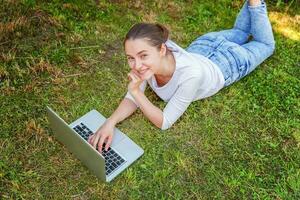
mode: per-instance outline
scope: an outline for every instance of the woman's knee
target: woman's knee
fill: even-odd
[[[275,49],[275,40],[274,42],[267,44],[266,44],[269,50],[269,55],[270,57],[273,53],[274,55]]]
[[[274,40],[272,41],[273,42],[263,43],[265,47],[264,48],[268,55],[266,56],[268,57],[272,55],[274,53],[275,49],[275,41]],[[263,52],[262,47],[261,51],[262,50],[261,52]]]

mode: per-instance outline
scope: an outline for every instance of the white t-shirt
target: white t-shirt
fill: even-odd
[[[211,96],[218,92],[224,85],[225,81],[222,73],[218,67],[209,59],[201,55],[188,52],[170,40],[167,40],[166,45],[173,53],[176,63],[175,70],[171,79],[163,87],[159,87],[154,76],[141,84],[140,88],[144,93],[147,83],[158,96],[166,102],[168,102],[163,111],[163,123],[161,129],[164,130],[169,128],[184,112],[190,104],[193,101]],[[137,105],[132,95],[128,91],[125,98],[129,98]]]

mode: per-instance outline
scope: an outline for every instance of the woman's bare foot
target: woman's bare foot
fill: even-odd
[[[261,0],[249,0],[249,5],[252,6],[257,6],[261,4]]]

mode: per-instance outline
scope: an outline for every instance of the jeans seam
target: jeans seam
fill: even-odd
[[[229,67],[233,64],[230,62],[230,60],[226,54],[227,53],[225,53],[221,51],[219,51],[221,55],[222,54],[224,56],[227,61],[229,66],[227,67],[231,68]],[[232,71],[233,70],[229,69],[230,71],[230,74],[227,73],[228,77],[226,79],[224,75],[224,77],[226,83],[229,79],[229,81],[228,85],[231,84],[231,80],[230,80],[232,75]]]

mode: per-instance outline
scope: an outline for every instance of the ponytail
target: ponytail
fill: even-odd
[[[162,25],[157,23],[158,24],[154,24],[157,26],[161,29],[162,33],[162,38],[163,36],[164,43],[168,40],[169,36],[169,32],[167,28],[166,27]]]

